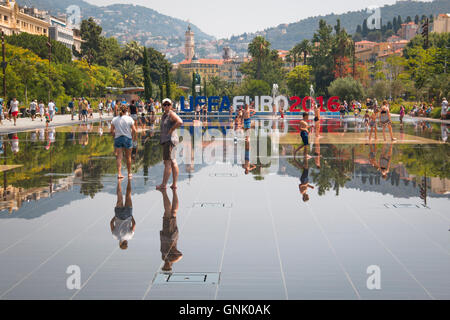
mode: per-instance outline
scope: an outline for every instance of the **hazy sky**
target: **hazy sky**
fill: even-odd
[[[84,0],[92,4],[99,5],[106,5],[116,3],[132,3],[148,7],[167,15],[184,20],[189,20],[203,31],[218,38],[226,38],[246,32],[253,32],[284,23],[291,23],[312,16],[325,15],[333,12],[337,14],[351,11],[364,9],[370,6],[377,5],[394,4],[397,0],[296,0],[212,0]]]

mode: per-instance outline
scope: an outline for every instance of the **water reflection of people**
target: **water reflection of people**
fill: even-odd
[[[181,260],[183,256],[181,252],[177,248],[177,243],[179,235],[178,231],[177,222],[177,213],[179,206],[177,191],[176,189],[171,190],[173,194],[172,203],[167,194],[166,189],[161,189],[161,194],[162,192],[164,206],[163,225],[160,234],[162,260],[165,261],[161,271],[167,272],[171,272],[173,264]]]
[[[294,165],[298,168],[303,169],[302,174],[300,179],[299,190],[303,200],[305,202],[309,201],[309,195],[307,194],[308,188],[313,189],[314,189],[314,186],[310,185],[309,182],[309,169],[307,153],[307,149],[305,147],[304,150],[303,164],[298,161],[296,157],[296,155],[299,149],[297,149],[294,153]]]
[[[245,159],[243,167],[245,171],[246,176],[247,175],[256,168],[256,165],[250,163],[250,137],[247,136],[245,139]]]
[[[447,142],[448,136],[448,129],[447,124],[442,123],[441,126],[441,130],[442,140],[445,144]]]
[[[132,211],[131,186],[131,180],[128,179],[126,193],[125,202],[124,204],[123,199],[121,183],[124,180],[118,180],[117,185],[117,201],[115,209],[115,216],[111,219],[110,224],[111,231],[114,239],[119,240],[119,246],[122,250],[126,250],[128,247],[128,242],[133,238],[136,226],[136,223],[133,216]]]
[[[11,149],[14,154],[16,154],[18,153],[20,149],[19,148],[19,139],[17,134],[15,132],[12,136],[11,141]]]
[[[387,145],[385,144],[382,149],[382,152],[380,156],[379,167],[380,170],[383,178],[384,179],[386,180],[390,169],[391,160],[392,156],[393,146],[392,144],[389,144],[389,151],[387,151]]]

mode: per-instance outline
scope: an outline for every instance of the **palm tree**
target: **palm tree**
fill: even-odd
[[[307,63],[307,59],[308,55],[312,52],[312,47],[310,41],[306,39],[305,39],[300,43],[299,43],[292,48],[290,52],[290,56],[291,56],[294,62],[294,67],[296,66],[300,56],[303,55],[303,64],[306,65]]]
[[[119,70],[121,73],[124,79],[124,85],[127,86],[140,86],[142,85],[143,75],[142,68],[137,65],[136,64],[136,63],[130,60],[124,60],[119,66]]]
[[[131,41],[126,44],[125,47],[124,54],[125,52],[125,57],[132,61],[136,63],[142,59],[143,57],[143,46],[142,46],[136,41]]]
[[[253,40],[248,46],[248,50],[249,54],[257,61],[256,80],[261,80],[261,73],[262,61],[269,56],[270,52],[270,44],[265,38],[261,36],[256,36]]]
[[[307,63],[307,59],[308,55],[312,52],[312,47],[310,41],[306,39],[304,39],[299,45],[299,50],[303,55],[304,65],[308,64]]]

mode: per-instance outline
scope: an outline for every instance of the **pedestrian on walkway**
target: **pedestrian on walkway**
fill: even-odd
[[[16,98],[17,97],[14,97],[10,104],[10,109],[11,115],[13,118],[14,122],[14,126],[16,126],[16,123],[19,111],[19,103]]]
[[[30,104],[30,112],[32,121],[34,121],[34,120],[36,116],[36,112],[38,104],[37,105],[37,100],[33,100]]]
[[[441,115],[441,120],[446,120],[447,118],[448,106],[448,102],[446,98],[444,97],[442,102]]]
[[[55,114],[55,110],[56,106],[53,100],[49,100],[51,101],[48,104],[48,111],[50,118],[50,122],[53,121],[53,118]]]
[[[38,107],[41,120],[41,122],[43,121],[45,113],[45,106],[42,100],[39,103]]]

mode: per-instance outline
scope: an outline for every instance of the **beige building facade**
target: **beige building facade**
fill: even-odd
[[[439,33],[443,33],[450,32],[450,13],[446,13],[448,14],[440,14],[434,19],[433,26],[433,32]]]
[[[48,31],[50,24],[42,19],[37,18],[25,13],[24,9],[20,9],[18,3],[13,1],[6,0],[6,1],[0,4],[0,29],[7,35],[18,34],[24,32],[36,35],[43,35],[48,36]]]

